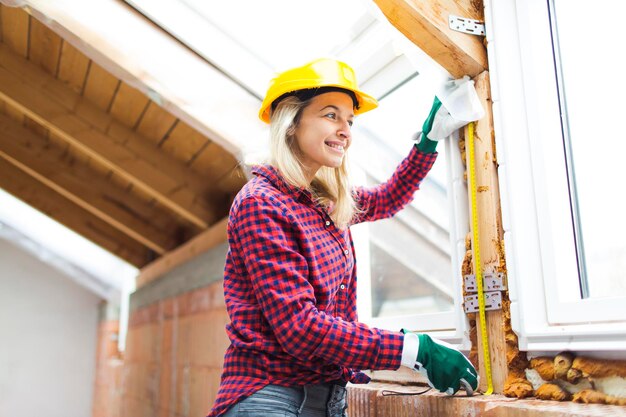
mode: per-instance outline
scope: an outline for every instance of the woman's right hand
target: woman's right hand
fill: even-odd
[[[478,386],[479,377],[477,371],[469,360],[457,349],[447,343],[424,334],[417,334],[419,341],[419,345],[417,357],[413,368],[427,377],[429,384],[433,387],[449,395],[453,395],[460,389],[464,389],[467,395],[472,395]]]

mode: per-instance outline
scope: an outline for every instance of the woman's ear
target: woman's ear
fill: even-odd
[[[295,135],[297,127],[297,121],[295,120],[293,121],[292,121],[286,132],[286,135],[289,141],[295,141]]]

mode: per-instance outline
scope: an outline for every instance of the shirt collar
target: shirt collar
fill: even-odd
[[[299,199],[302,198],[312,202],[311,192],[309,190],[289,184],[275,167],[271,165],[256,165],[252,167],[252,174],[266,178],[271,184],[281,192]]]
[[[265,165],[254,165],[251,169],[252,174],[254,175],[266,178],[274,187],[284,194],[292,196],[295,200],[320,210],[328,215],[333,211],[333,205],[331,201],[330,207],[325,207],[314,201],[311,192],[307,189],[289,184],[275,167],[266,163]]]

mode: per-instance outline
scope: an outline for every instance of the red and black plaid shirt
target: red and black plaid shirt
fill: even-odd
[[[353,244],[350,231],[337,228],[324,208],[314,203],[309,192],[287,184],[273,166],[257,166],[252,170],[255,177],[242,188],[231,207],[228,226],[229,250],[225,264],[224,287],[226,305],[231,321],[226,327],[231,343],[225,355],[223,374],[217,398],[209,417],[219,416],[235,403],[269,384],[292,386],[321,383],[341,379],[356,383],[368,383],[370,378],[356,369],[399,369],[403,343],[402,333],[372,328],[357,321],[356,300],[356,270]],[[413,146],[409,156],[403,160],[389,181],[374,188],[355,188],[356,200],[363,213],[355,222],[370,221],[390,217],[409,203],[422,180],[434,164],[437,154],[422,154]]]

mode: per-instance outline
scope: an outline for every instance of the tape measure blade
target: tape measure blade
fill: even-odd
[[[480,257],[479,223],[477,209],[476,165],[475,162],[474,137],[474,124],[473,122],[468,125],[468,144],[467,144],[469,160],[469,182],[471,206],[472,228],[473,243],[472,247],[474,256],[474,274],[476,278],[476,282],[478,295],[479,315],[479,322],[481,339],[483,354],[483,362],[485,374],[487,378],[487,391],[483,394],[490,395],[493,393],[493,386],[489,348],[489,342],[486,324],[485,306],[483,282],[482,269],[482,263]]]

